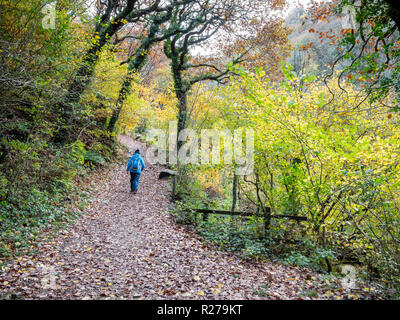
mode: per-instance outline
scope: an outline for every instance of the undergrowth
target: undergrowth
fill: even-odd
[[[46,146],[46,154],[40,155],[35,149],[36,145],[26,143],[26,147],[14,150],[8,154],[16,158],[25,156],[25,150],[29,149],[31,154],[36,154],[35,161],[39,164],[37,170],[33,161],[26,161],[23,168],[10,161],[5,161],[0,167],[2,184],[0,208],[0,267],[12,259],[24,254],[34,254],[37,241],[52,237],[59,229],[67,226],[85,211],[90,189],[87,177],[90,173],[101,170],[110,162],[120,157],[121,145],[110,136],[104,144],[104,136],[91,135],[90,143],[78,140],[69,148],[59,149],[55,146]],[[3,139],[10,146],[18,146],[15,142],[11,143]],[[54,160],[48,163],[47,159]],[[4,174],[8,171],[9,175]]]

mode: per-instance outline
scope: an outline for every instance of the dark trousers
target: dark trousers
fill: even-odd
[[[131,190],[133,191],[137,191],[138,189],[139,180],[140,176],[140,173],[130,172],[131,179],[130,180],[131,186]]]

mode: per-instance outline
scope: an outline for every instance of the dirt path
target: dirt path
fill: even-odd
[[[166,182],[158,180],[159,166],[148,166],[141,177],[138,195],[129,194],[129,179],[124,165],[116,165],[106,178],[98,183],[96,194],[85,214],[78,219],[74,225],[59,233],[54,242],[39,244],[40,252],[36,257],[18,259],[6,273],[0,274],[0,291],[17,294],[27,299],[226,299],[285,299],[310,298],[300,294],[315,289],[319,293],[312,298],[334,298],[335,292],[330,293],[326,283],[321,280],[317,274],[269,262],[257,263],[248,263],[236,257],[211,249],[197,236],[184,227],[176,224],[169,213],[171,204],[168,199],[169,193]],[[144,152],[144,145],[123,136],[120,140],[133,152],[138,146]]]

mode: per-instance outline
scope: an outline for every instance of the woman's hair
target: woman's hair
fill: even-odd
[[[136,153],[140,154],[140,150],[138,149],[136,149],[135,153]]]

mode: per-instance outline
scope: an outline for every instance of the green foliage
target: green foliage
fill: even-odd
[[[262,54],[264,47],[257,46],[250,53],[258,61],[250,71],[236,59],[225,66],[211,57],[206,59],[208,67],[195,66],[201,59],[189,56],[185,46],[180,46],[183,34],[176,35],[176,41],[165,41],[165,52],[172,61],[172,72],[146,50],[135,58],[138,69],[148,57],[151,70],[143,83],[139,74],[130,75],[129,94],[119,116],[119,132],[143,134],[149,128],[167,129],[169,121],[180,117],[180,125],[199,131],[204,128],[222,130],[255,129],[254,172],[238,179],[232,189],[235,164],[177,166],[176,209],[173,213],[179,223],[193,225],[204,239],[225,250],[253,259],[271,258],[292,265],[326,271],[334,264],[349,260],[376,270],[380,277],[393,286],[400,282],[400,215],[399,117],[396,97],[398,93],[400,48],[394,22],[386,17],[392,13],[385,0],[363,1],[359,6],[349,0],[337,3],[336,14],[348,5],[355,7],[359,30],[344,30],[334,38],[338,48],[318,41],[324,36],[301,25],[303,10],[295,10],[287,21],[300,27],[293,35],[297,48],[290,59],[294,66],[282,62],[283,79],[273,82],[265,77],[269,73],[258,66],[280,60],[276,50],[274,57]],[[83,206],[74,192],[76,182],[90,170],[113,159],[116,149],[115,134],[106,132],[106,126],[120,96],[120,89],[126,79],[127,64],[121,64],[122,48],[106,42],[104,35],[114,27],[106,22],[99,26],[103,35],[92,35],[89,31],[98,20],[73,0],[66,0],[56,6],[57,28],[48,30],[41,27],[41,0],[3,1],[0,5],[0,68],[2,72],[0,88],[0,257],[11,258],[32,247],[34,241],[50,228],[59,226],[73,218]],[[202,217],[195,209],[231,209],[233,192],[237,195],[236,210],[256,213],[249,218],[213,215]],[[308,218],[302,222],[273,218],[265,231],[262,215],[268,207],[274,215],[287,215]],[[330,72],[333,62],[343,51],[339,72],[331,74],[332,79],[323,83],[319,79],[324,72]],[[276,49],[285,47],[286,27],[284,32],[270,29],[277,42]],[[228,84],[218,86],[214,82],[200,83],[207,79],[228,80],[228,71],[233,74]],[[243,49],[240,41],[226,48],[234,55]],[[196,19],[192,27],[202,30],[203,19]],[[218,56],[223,61],[230,60],[229,54],[222,50]],[[337,17],[324,26],[338,26],[340,21]],[[67,96],[72,83],[78,94]],[[94,55],[85,57],[88,48],[96,49]],[[268,295],[266,287],[258,290],[260,296]],[[56,139],[64,129],[66,139]],[[189,14],[193,18],[207,8]],[[311,298],[315,291],[302,293]],[[219,75],[212,72],[227,69]],[[148,31],[157,32],[154,25]],[[367,44],[367,50],[359,51]]]
[[[56,4],[56,29],[46,29],[42,27],[43,2],[34,0],[11,3],[7,1],[0,4],[0,27],[2,31],[0,37],[0,67],[3,75],[0,84],[0,137],[0,258],[4,256],[12,257],[32,247],[33,241],[50,229],[55,228],[73,218],[83,207],[75,193],[76,183],[92,167],[102,165],[114,158],[117,147],[112,137],[105,132],[102,112],[91,103],[92,88],[87,88],[87,97],[83,97],[82,102],[73,104],[73,113],[68,125],[62,124],[71,139],[69,144],[57,145],[53,139],[61,113],[60,106],[65,100],[65,91],[81,62],[82,54],[95,40],[87,34],[92,22],[85,9],[73,0],[67,0]],[[108,47],[101,58],[105,67],[112,65]],[[104,90],[98,96],[109,98],[108,86],[104,85]]]
[[[268,291],[269,289],[268,284],[265,283],[260,286],[258,290],[254,290],[254,294],[255,294],[262,297],[267,297],[268,295]]]
[[[104,158],[98,153],[96,151],[92,150],[89,150],[85,153],[84,158],[85,162],[94,165],[103,165],[105,162]]]
[[[108,154],[108,160],[114,159],[107,146],[101,148],[102,144],[93,145],[97,151],[91,150],[87,151],[84,143],[79,140],[68,148],[60,148],[53,146],[49,146],[41,140],[27,143],[16,140],[5,141],[10,149],[10,158],[19,160],[15,162],[6,162],[1,165],[0,184],[0,257],[10,258],[32,249],[34,242],[50,229],[56,229],[75,218],[84,208],[81,196],[76,195],[77,191],[76,184],[77,178],[86,174],[89,168],[107,163],[100,152]],[[5,176],[4,172],[9,172],[9,176]]]
[[[286,264],[291,265],[295,265],[304,268],[310,268],[322,272],[326,272],[327,268],[326,261],[328,260],[332,263],[337,262],[337,253],[330,249],[328,249],[318,246],[311,240],[304,240],[300,244],[296,246],[289,252],[282,257],[282,261]]]
[[[245,223],[236,217],[209,215],[207,221],[203,221],[203,214],[198,213],[193,209],[205,207],[203,202],[194,202],[193,198],[187,197],[192,201],[180,201],[176,202],[176,208],[173,212],[177,222],[183,224],[190,224],[194,225],[201,236],[207,241],[211,242],[223,250],[230,252],[235,252],[244,257],[259,259],[268,256],[269,252],[269,247],[273,242],[269,237],[260,237],[258,230],[256,220],[251,220]]]
[[[292,252],[294,253],[289,254],[284,258],[284,262],[290,265],[294,265],[305,268],[306,267],[310,268],[313,264],[312,261],[313,260],[306,256],[303,255],[303,254],[296,252]]]
[[[311,297],[315,297],[319,294],[318,293],[316,290],[310,289],[312,290],[307,290],[299,294],[301,295],[298,296],[303,297],[301,296]]]
[[[148,119],[144,118],[143,117],[140,121],[140,122],[135,128],[135,133],[139,134],[143,134],[148,130],[149,124],[150,121]]]
[[[353,12],[352,18],[354,19],[355,29],[347,30],[341,38],[340,45],[344,50],[343,59],[346,63],[345,67],[342,74],[349,74],[348,77],[353,83],[357,83],[370,95],[371,101],[378,101],[385,97],[394,91],[397,95],[397,102],[399,97],[399,75],[400,71],[399,64],[400,49],[398,41],[398,26],[395,21],[397,13],[390,1],[380,0],[373,0],[363,1],[360,6],[352,0],[345,0],[338,3],[332,11],[337,14],[343,14],[351,8]]]
[[[4,201],[0,207],[0,257],[12,257],[17,256],[30,250],[37,239],[44,235],[44,231],[50,227],[55,228],[59,227],[60,225],[73,219],[79,211],[66,212],[64,208],[60,205],[63,199],[63,194],[53,194],[33,188],[30,190],[26,190],[24,198],[20,200],[18,204],[15,205]]]
[[[200,222],[197,229],[200,235],[206,240],[211,242],[223,250],[230,252],[235,252],[244,258],[249,258],[260,259],[268,257],[270,254],[270,248],[273,241],[269,238],[260,238],[246,225],[242,226],[239,221],[233,221],[238,218],[211,216],[207,222]]]
[[[231,85],[205,91],[197,100],[199,113],[207,113],[207,117],[195,119],[193,126],[202,125],[233,130],[251,128],[255,129],[254,173],[239,179],[240,199],[236,208],[253,212],[269,207],[274,215],[279,214],[307,217],[307,222],[296,223],[286,219],[273,219],[267,234],[263,230],[263,220],[256,216],[246,220],[236,217],[223,217],[210,214],[206,223],[194,210],[185,211],[182,221],[193,224],[205,239],[228,251],[234,251],[243,256],[257,258],[268,257],[293,265],[310,268],[325,272],[343,261],[351,261],[377,268],[380,277],[391,283],[399,282],[399,267],[398,240],[400,234],[398,208],[400,202],[397,191],[399,186],[398,145],[398,117],[366,111],[374,107],[355,86],[348,86],[346,95],[340,95],[341,89],[334,80],[328,83],[329,90],[314,77],[309,75],[298,77],[291,66],[283,64],[282,69],[285,79],[278,84],[265,82],[263,70],[257,69],[255,74],[235,69],[242,76],[231,80]],[[178,187],[182,202],[179,207],[230,209],[232,184],[231,175],[233,168],[226,165],[217,167],[199,165],[187,171]],[[222,190],[217,198],[209,199],[207,189]],[[332,101],[330,89],[335,95],[336,99]],[[351,110],[356,104],[360,110]]]

